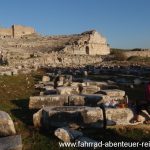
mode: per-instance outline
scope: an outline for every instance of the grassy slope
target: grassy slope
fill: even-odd
[[[53,136],[52,135],[54,134],[46,133],[48,134],[41,133],[33,128],[32,120],[32,116],[34,112],[29,110],[28,108],[28,104],[29,98],[35,92],[34,89],[35,77],[32,77],[35,75],[19,75],[21,76],[16,76],[12,77],[6,76],[0,77],[0,110],[3,110],[9,113],[13,120],[14,121],[17,132],[17,133],[22,135],[24,147],[24,150],[42,150],[57,149],[57,144],[53,144],[53,142],[57,140],[56,139],[52,140]]]
[[[48,133],[43,132],[35,130],[32,123],[32,116],[34,112],[35,111],[31,111],[28,109],[28,105],[29,97],[34,94],[35,94],[34,85],[35,81],[41,76],[38,76],[34,74],[30,75],[21,75],[12,77],[6,76],[0,77],[0,110],[3,110],[9,113],[13,120],[14,121],[17,132],[17,133],[22,135],[24,150],[47,150],[54,149],[52,150],[58,149],[58,142],[57,138],[55,138],[52,131]],[[118,126],[117,128],[111,127],[113,128],[109,128],[105,131],[99,129],[95,130],[90,129],[82,130],[85,134],[86,135],[95,139],[100,140],[106,141],[110,140],[117,141],[124,140],[128,141],[141,140],[148,140],[150,137],[150,127],[149,129],[148,126],[141,125],[143,126],[134,126],[136,127],[126,126],[127,127]],[[132,94],[131,97],[135,97]]]

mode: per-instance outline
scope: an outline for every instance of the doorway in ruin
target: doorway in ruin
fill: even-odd
[[[89,46],[86,46],[86,54],[90,55],[89,54]]]
[[[58,58],[60,57],[57,58],[59,62],[62,62],[62,58]]]

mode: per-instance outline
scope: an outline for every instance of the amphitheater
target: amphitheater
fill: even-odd
[[[2,59],[7,60],[7,61],[10,66],[19,67],[17,66],[28,67],[36,67],[46,65],[59,66],[66,65],[64,66],[75,65],[92,64],[101,61],[101,55],[107,55],[110,53],[110,49],[105,38],[95,30],[89,31],[79,34],[71,35],[49,36],[42,36],[35,32],[35,29],[28,27],[17,25],[13,25],[11,28],[7,29],[0,29],[0,54]]]

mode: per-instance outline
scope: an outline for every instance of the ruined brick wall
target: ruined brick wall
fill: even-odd
[[[94,29],[93,31],[89,31],[82,33],[80,38],[78,39],[80,40],[78,40],[73,43],[68,45],[64,48],[64,52],[71,54],[88,55],[106,55],[110,54],[110,49],[107,43],[106,38],[105,38],[97,32]]]
[[[50,65],[55,67],[57,66],[66,67],[73,66],[88,65],[98,63],[102,61],[101,57],[97,56],[83,55],[71,55],[64,53],[43,53],[39,56],[34,58],[23,59],[25,58],[19,59],[21,58],[16,59],[16,57],[9,59],[8,62],[10,66],[23,66],[27,68],[33,67],[40,66]]]
[[[14,37],[21,37],[21,36],[30,34],[35,33],[35,32],[34,28],[30,27],[23,26],[19,25],[12,25],[12,27],[10,28],[0,28],[0,36],[5,37],[5,36]]]
[[[21,36],[30,34],[35,33],[35,32],[34,28],[30,27],[23,26],[19,25],[12,25],[12,29],[13,37],[21,37]]]
[[[12,36],[12,29],[10,28],[0,28],[0,36]]]

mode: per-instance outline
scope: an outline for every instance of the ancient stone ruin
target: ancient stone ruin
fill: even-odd
[[[10,28],[6,29],[0,29],[0,65],[6,66],[15,69],[23,70],[27,70],[36,69],[44,66],[51,66],[55,67],[59,66],[63,67],[76,66],[80,66],[98,63],[102,61],[101,55],[107,55],[110,53],[110,49],[107,43],[105,38],[95,30],[84,32],[80,34],[69,35],[51,36],[42,36],[35,32],[34,28],[23,26],[18,25],[14,25]]]
[[[73,54],[96,55],[108,55],[110,53],[110,49],[107,43],[105,38],[96,31],[94,30],[91,31],[83,32],[78,38],[77,40],[72,42],[67,45],[66,46],[63,50],[68,53]]]
[[[12,25],[11,28],[0,28],[0,37],[4,38],[11,37],[15,38],[24,36],[25,35],[29,35],[35,33],[35,32],[34,28],[20,25]]]

